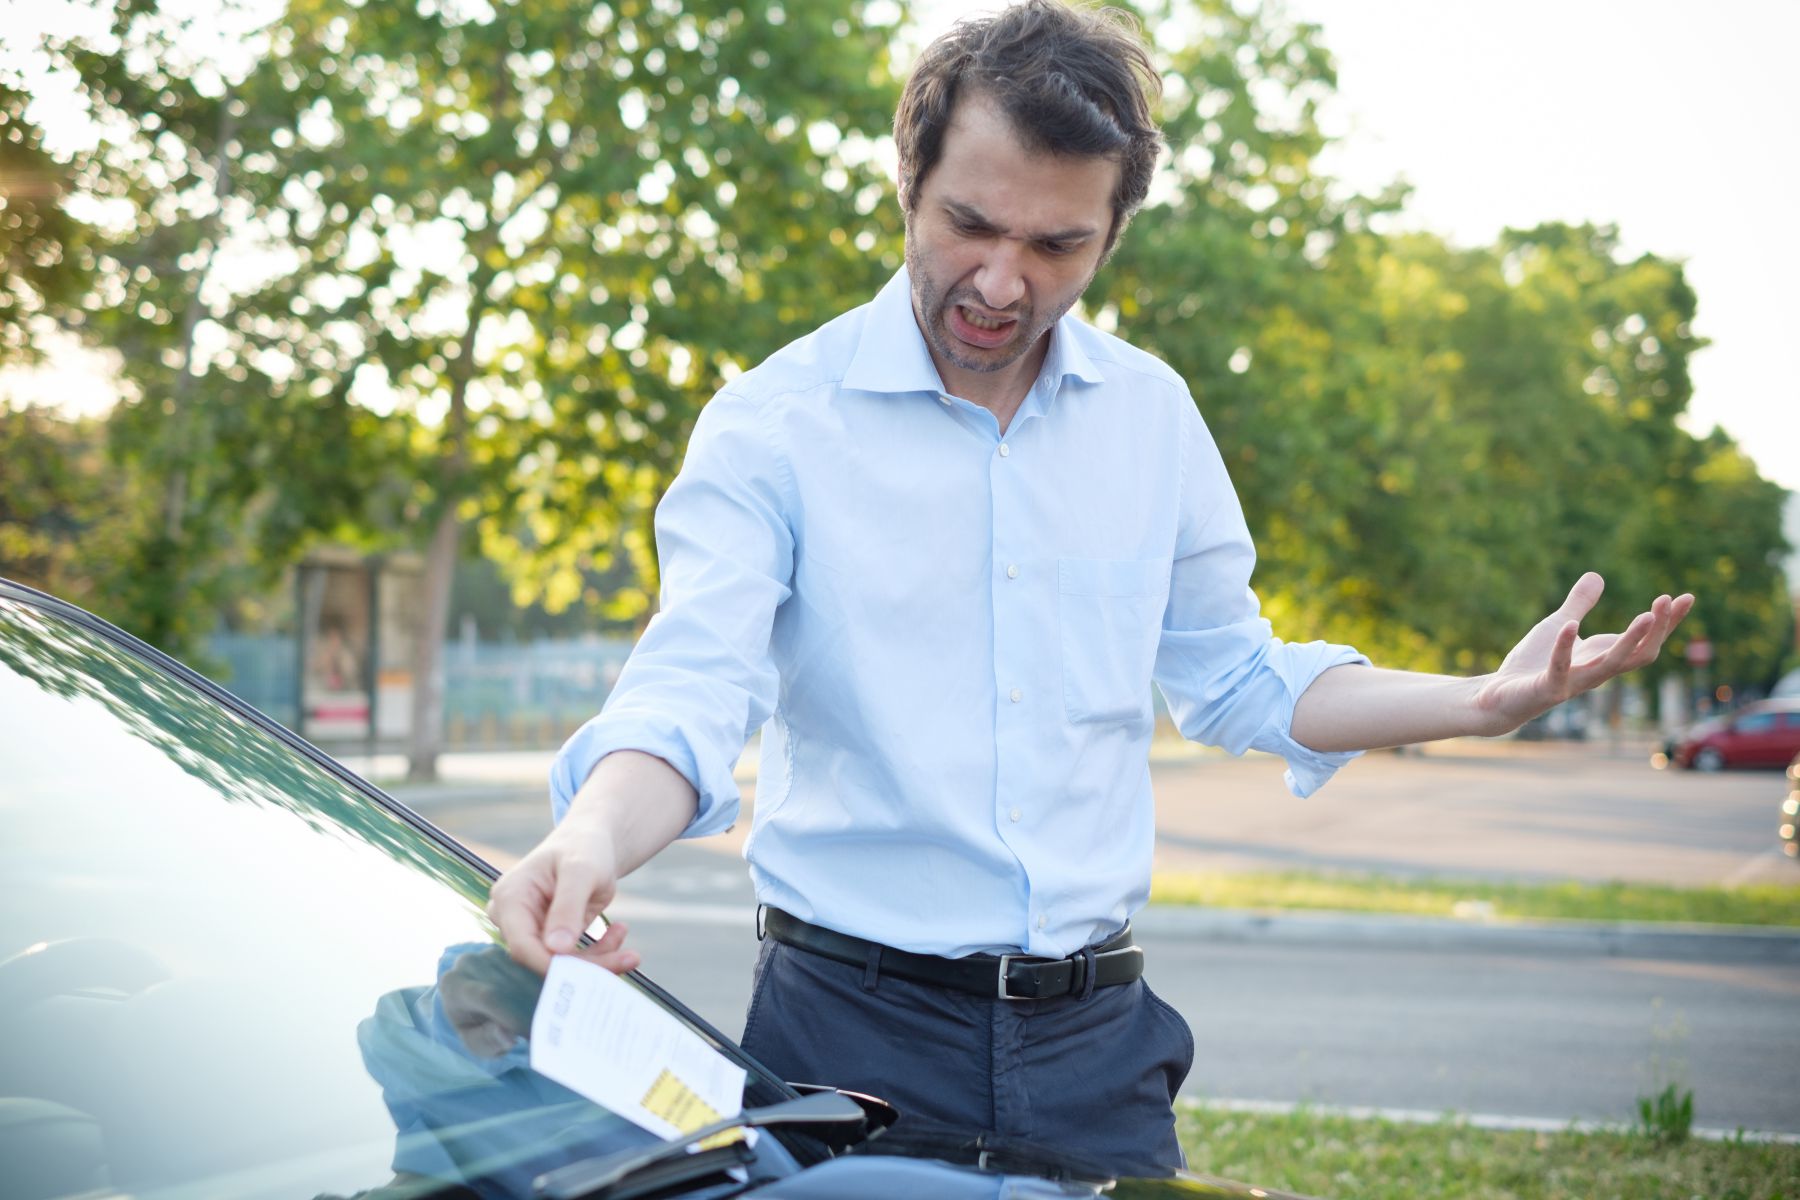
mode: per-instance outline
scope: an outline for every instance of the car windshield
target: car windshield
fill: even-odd
[[[651,1142],[653,1137],[530,1070],[525,1039],[541,981],[509,961],[484,915],[489,879],[473,861],[279,736],[85,621],[0,590],[0,987],[0,1151],[10,1196],[58,1196],[111,1188],[141,1196],[342,1196],[397,1182],[464,1181],[480,1194],[525,1195],[535,1174],[569,1162]],[[769,1099],[775,1081],[752,1075],[752,1099]]]

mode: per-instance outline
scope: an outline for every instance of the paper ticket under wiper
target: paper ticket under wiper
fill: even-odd
[[[531,1022],[530,1059],[532,1069],[664,1139],[671,1138],[740,1112],[747,1074],[685,1025],[625,981],[596,964],[566,955],[553,958]]]

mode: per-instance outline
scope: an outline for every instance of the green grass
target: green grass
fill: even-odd
[[[1252,1115],[1192,1106],[1180,1110],[1180,1135],[1193,1171],[1334,1200],[1689,1200],[1797,1200],[1800,1196],[1800,1145],[1690,1140],[1676,1145],[1662,1145],[1633,1133],[1537,1133],[1474,1129],[1450,1119],[1434,1124],[1410,1124],[1302,1111],[1287,1115]]]
[[[1194,874],[1161,872],[1153,880],[1151,899],[1154,903],[1245,909],[1306,909],[1444,916],[1465,915],[1472,904],[1484,914],[1502,919],[1560,919],[1691,922],[1800,927],[1800,884],[1689,888],[1624,882],[1540,884],[1299,874]]]

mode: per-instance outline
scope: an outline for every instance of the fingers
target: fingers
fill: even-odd
[[[1598,601],[1604,590],[1604,580],[1598,573],[1589,571],[1583,574],[1574,585],[1556,615],[1578,621],[1587,615]]]
[[[1695,597],[1687,592],[1671,600],[1666,596],[1659,597],[1652,607],[1656,624],[1640,647],[1630,669],[1645,665],[1654,660],[1668,637],[1691,610],[1695,602]]]
[[[553,879],[544,879],[546,864],[541,857],[529,856],[498,879],[491,890],[487,914],[498,928],[511,957],[525,967],[541,975],[548,969],[551,952],[540,937],[549,887],[553,885]]]
[[[1689,612],[1694,612],[1694,594],[1690,592],[1684,592],[1669,605],[1669,626],[1671,632]]]
[[[1554,695],[1565,695],[1570,675],[1574,650],[1578,637],[1579,621],[1571,620],[1565,622],[1558,631],[1551,649],[1550,658],[1546,670],[1546,682]]]
[[[546,842],[497,880],[490,893],[488,914],[497,926],[513,960],[540,974],[546,972],[552,955],[574,951],[582,934],[614,896],[613,875],[594,857]]]
[[[561,856],[557,869],[554,892],[546,912],[543,927],[543,943],[552,954],[574,952],[581,935],[614,897],[614,879],[595,860],[579,854],[567,853]]]
[[[577,952],[579,956],[617,974],[622,974],[635,969],[641,961],[640,956],[634,951],[622,948],[629,929],[624,923],[616,921],[609,923],[603,935],[588,947]]]
[[[1636,659],[1656,630],[1659,623],[1653,607],[1652,612],[1638,614],[1594,664],[1592,670],[1602,679],[1613,677],[1639,665]],[[1656,603],[1664,604],[1668,598],[1663,597]]]
[[[1648,612],[1639,614],[1624,631],[1616,635],[1600,635],[1582,642],[1585,658],[1575,669],[1578,689],[1593,687],[1610,678],[1644,666],[1655,660],[1673,629],[1692,609],[1695,597],[1685,593],[1678,597],[1658,596]]]

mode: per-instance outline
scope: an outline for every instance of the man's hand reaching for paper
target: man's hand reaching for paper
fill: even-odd
[[[554,954],[575,953],[619,974],[636,968],[640,956],[623,948],[625,925],[610,923],[605,935],[586,948],[577,949],[580,936],[615,898],[617,873],[611,840],[604,829],[591,829],[567,819],[495,883],[490,895],[489,913],[497,925],[514,960],[542,975]]]
[[[1491,719],[1487,733],[1505,733],[1562,702],[1655,660],[1672,630],[1693,607],[1693,595],[1658,596],[1648,611],[1640,614],[1621,632],[1579,637],[1579,624],[1601,597],[1605,581],[1591,571],[1579,579],[1560,608],[1535,625],[1511,651],[1497,671],[1481,680],[1473,698],[1477,712]]]
[[[632,970],[640,963],[636,952],[624,948],[625,926],[615,923],[592,945],[578,950],[579,937],[614,900],[618,881],[673,841],[693,819],[698,797],[687,780],[660,758],[631,750],[605,756],[579,789],[562,820],[528,855],[495,882],[487,909],[514,960],[542,975],[555,954],[578,954],[618,974]]]

